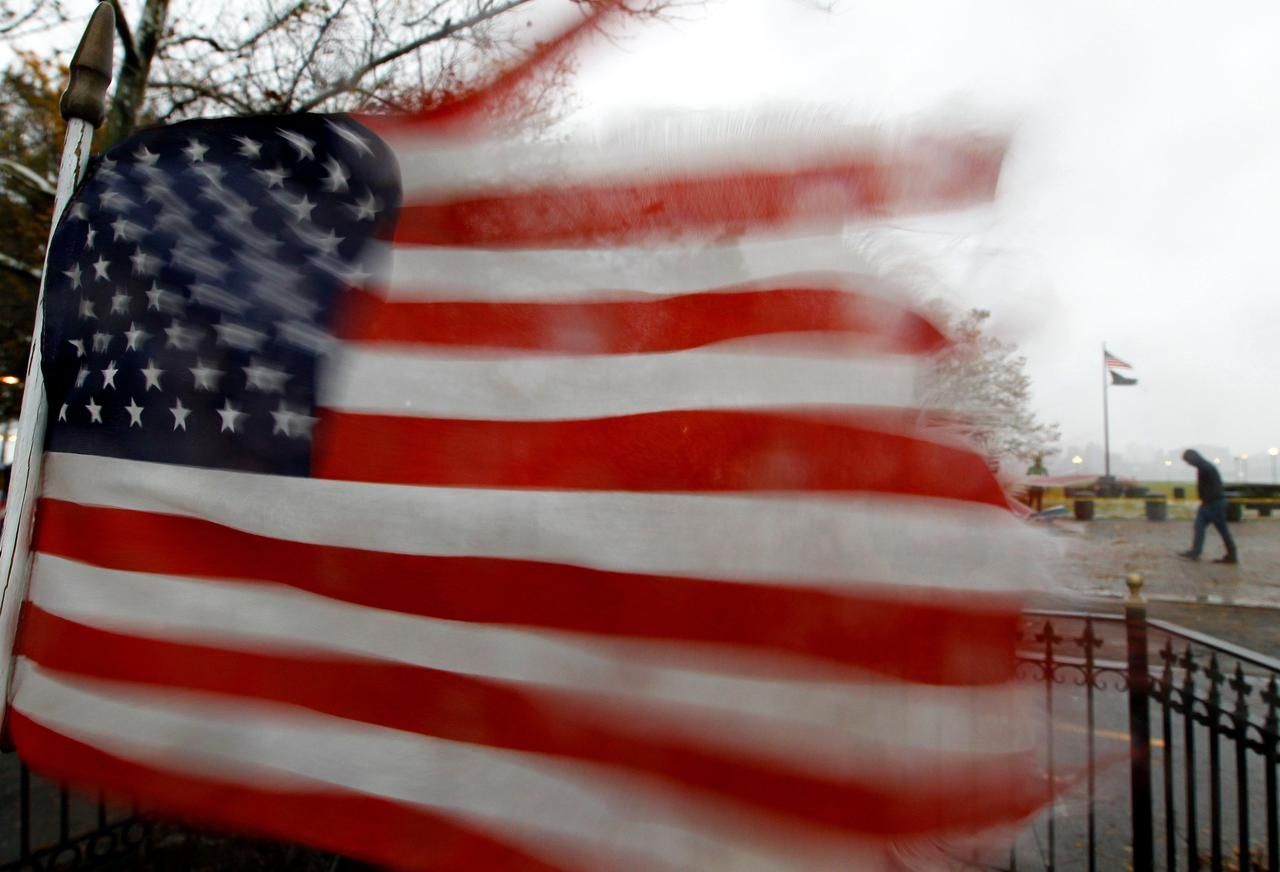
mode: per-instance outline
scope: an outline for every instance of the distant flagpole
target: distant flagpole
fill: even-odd
[[[0,601],[0,724],[3,718],[12,671],[12,653],[19,612],[26,592],[30,558],[29,552],[35,500],[42,468],[42,450],[48,418],[41,353],[44,313],[44,291],[49,249],[46,245],[46,259],[41,280],[15,446],[3,530],[0,534]],[[93,13],[71,62],[68,84],[61,97],[60,109],[67,126],[56,188],[50,239],[89,161],[94,129],[101,125],[105,116],[105,98],[113,67],[114,13],[110,2],[101,2]]]
[[[1102,347],[1103,353],[1102,361],[1104,421],[1104,473],[1108,487],[1110,483],[1109,419],[1108,402],[1109,372],[1107,352],[1104,340]]]

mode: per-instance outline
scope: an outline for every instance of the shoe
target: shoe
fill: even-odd
[[[1235,565],[1239,562],[1236,556],[1231,554],[1228,554],[1214,560],[1213,563],[1218,564],[1230,564]]]
[[[1177,556],[1189,561],[1198,561],[1200,556],[1199,554],[1191,551],[1187,551],[1183,552],[1178,552]]]

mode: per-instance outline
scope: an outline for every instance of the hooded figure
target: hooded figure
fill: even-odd
[[[1222,478],[1216,466],[1194,450],[1187,449],[1182,456],[1183,460],[1197,469],[1197,487],[1201,503],[1194,522],[1194,534],[1193,545],[1189,551],[1178,553],[1185,559],[1198,560],[1202,551],[1207,527],[1212,524],[1222,537],[1227,554],[1213,562],[1232,564],[1238,563],[1237,549],[1228,527],[1226,516],[1227,502]]]

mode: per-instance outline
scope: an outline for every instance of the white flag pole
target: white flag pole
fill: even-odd
[[[49,249],[48,245],[36,311],[2,533],[0,537],[0,691],[0,723],[3,723],[13,672],[13,650],[21,607],[25,598],[30,568],[30,548],[35,501],[38,495],[48,414],[41,356],[44,309],[44,291]],[[105,118],[105,98],[113,66],[114,12],[109,2],[99,3],[71,60],[69,82],[61,98],[60,109],[67,126],[56,189],[50,239],[89,161],[93,132]]]

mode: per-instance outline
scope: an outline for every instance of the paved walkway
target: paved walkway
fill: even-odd
[[[1189,562],[1178,557],[1176,553],[1190,547],[1192,534],[1191,521],[1097,520],[1088,522],[1058,521],[1051,525],[1052,534],[1063,559],[1052,570],[1059,588],[1097,596],[1122,597],[1125,592],[1125,575],[1139,571],[1144,577],[1144,590],[1149,600],[1250,606],[1280,609],[1280,518],[1249,518],[1230,526],[1239,548],[1241,563],[1231,567],[1210,562],[1224,552],[1217,532],[1210,529],[1201,562]]]
[[[1192,531],[1190,519],[1155,522],[1133,519],[1109,519],[1086,522],[1057,521],[1048,527],[1060,557],[1051,568],[1054,588],[1033,599],[1033,606],[1113,612],[1119,609],[1127,592],[1124,576],[1135,571],[1144,576],[1144,592],[1152,618],[1167,620],[1280,658],[1280,517],[1258,518],[1251,514],[1243,521],[1230,525],[1242,558],[1238,566],[1215,565],[1210,560],[1223,552],[1217,532],[1209,530],[1203,559],[1193,564],[1175,555],[1190,546]]]

